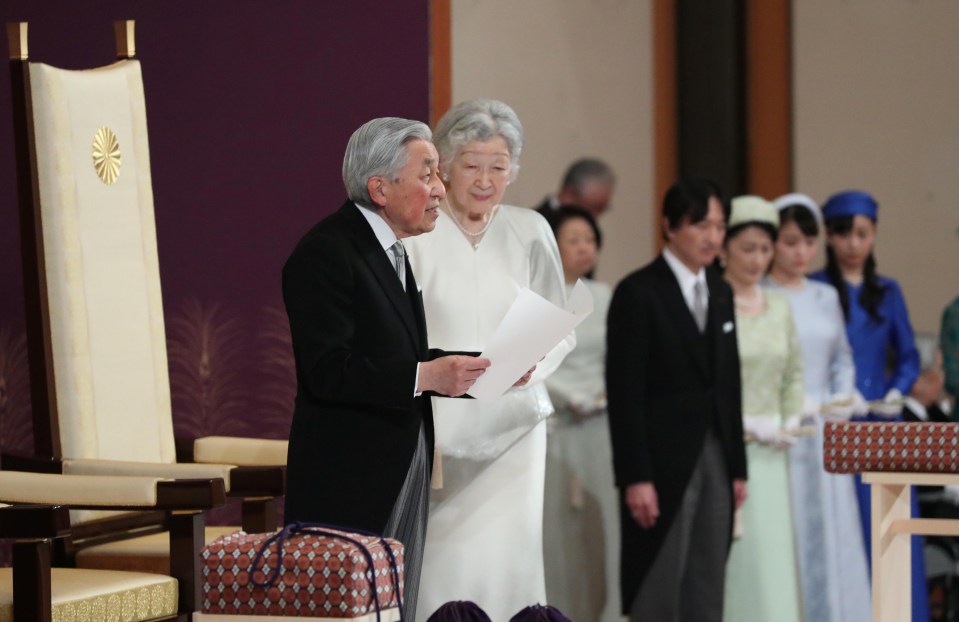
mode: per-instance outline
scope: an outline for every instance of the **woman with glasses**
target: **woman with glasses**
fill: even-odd
[[[542,534],[546,448],[546,419],[553,411],[544,381],[557,367],[576,342],[572,334],[541,360],[525,385],[512,388],[494,401],[434,398],[434,420],[438,458],[434,463],[434,482],[417,617],[424,619],[446,601],[470,600],[482,607],[493,620],[506,620],[522,608],[546,600]],[[478,99],[456,105],[441,118],[433,135],[447,192],[433,233],[411,239],[407,245],[412,266],[422,290],[431,347],[463,351],[482,351],[521,290],[526,287],[560,307],[566,302],[563,269],[556,241],[546,220],[534,211],[501,203],[507,187],[516,174],[523,145],[523,129],[514,111],[501,101]]]

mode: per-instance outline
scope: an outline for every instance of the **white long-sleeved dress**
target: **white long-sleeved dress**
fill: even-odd
[[[789,451],[790,480],[803,601],[807,620],[819,622],[865,622],[871,619],[871,601],[867,562],[852,476],[825,472],[823,465],[823,419],[816,418],[816,436],[801,438]],[[837,292],[831,285],[809,280],[800,288],[784,288],[767,276],[762,285],[784,294],[789,301],[795,321],[802,358],[806,401],[812,409],[828,402],[837,394],[851,396],[856,388],[855,368]]]
[[[526,606],[545,601],[542,527],[546,440],[545,420],[553,410],[544,382],[576,343],[572,334],[542,359],[526,387],[509,389],[501,398],[490,402],[466,399],[434,398],[433,408],[437,447],[442,457],[443,488],[432,493],[417,619],[424,620],[440,606],[450,600],[471,600],[481,606],[493,620],[506,620]],[[481,351],[522,288],[527,287],[561,307],[566,301],[561,262],[555,239],[545,219],[534,211],[501,204],[481,242],[475,247],[442,209],[434,232],[403,240],[424,299],[430,347],[458,351]]]

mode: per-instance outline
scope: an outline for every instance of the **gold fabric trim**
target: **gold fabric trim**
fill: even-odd
[[[111,594],[91,597],[66,603],[54,604],[52,611],[52,622],[143,622],[157,618],[176,614],[178,601],[176,581],[126,590]],[[0,605],[0,622],[13,622],[12,602]]]

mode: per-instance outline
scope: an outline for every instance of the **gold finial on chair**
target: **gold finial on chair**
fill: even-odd
[[[6,24],[7,28],[7,35],[9,47],[9,56],[10,60],[18,60],[25,61],[28,57],[28,26],[27,22],[12,22]]]
[[[127,59],[134,58],[136,52],[134,32],[135,20],[119,20],[114,22],[114,26],[117,51],[117,57],[120,59]]]

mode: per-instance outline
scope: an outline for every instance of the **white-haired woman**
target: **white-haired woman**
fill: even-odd
[[[576,343],[572,334],[539,362],[529,382],[492,401],[434,398],[434,416],[437,450],[441,456],[442,488],[433,490],[418,613],[421,621],[447,600],[471,600],[484,608],[492,620],[505,620],[527,605],[545,601],[542,523],[546,444],[545,420],[553,409],[543,382]],[[407,250],[424,298],[430,347],[481,352],[520,291],[527,287],[559,306],[565,302],[562,262],[548,222],[535,211],[501,204],[507,186],[516,174],[523,145],[523,129],[513,109],[499,101],[479,99],[464,102],[450,109],[439,122],[433,136],[440,158],[440,171],[448,192],[433,233],[411,240]]]

